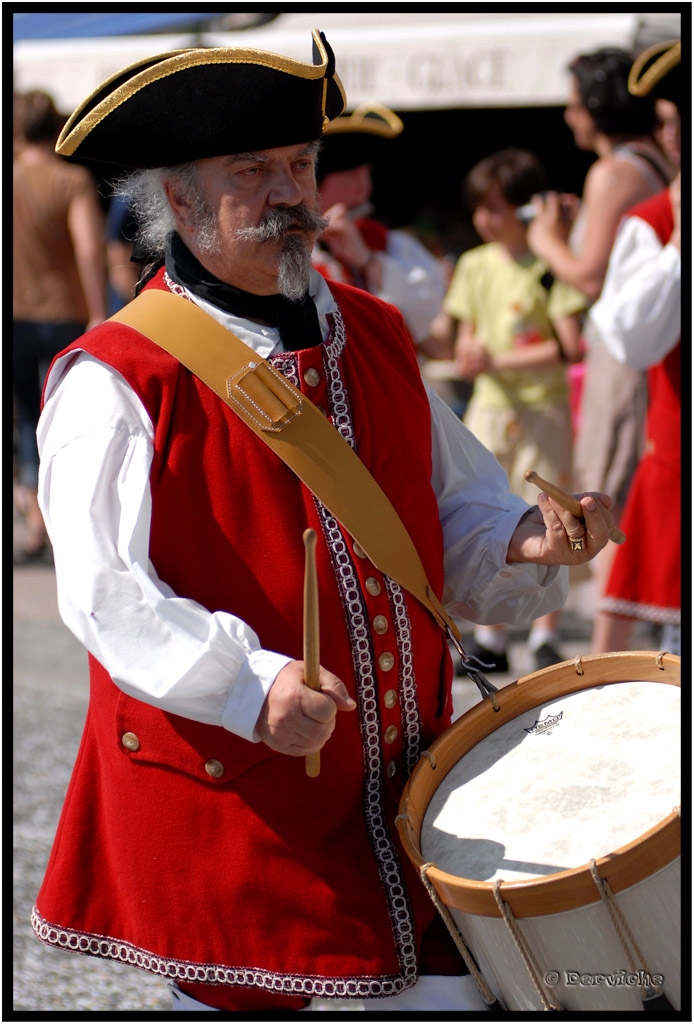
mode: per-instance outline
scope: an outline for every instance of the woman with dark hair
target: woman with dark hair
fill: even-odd
[[[579,288],[591,301],[599,298],[617,228],[627,209],[666,188],[676,172],[655,139],[658,123],[654,97],[632,97],[627,84],[633,58],[628,52],[615,48],[605,48],[577,57],[569,67],[571,78],[565,117],[578,148],[596,153],[597,157],[585,178],[582,202],[574,202],[573,224],[569,199],[551,192],[534,200],[538,212],[528,230],[528,247],[547,263],[556,277]],[[615,501],[612,512],[618,522],[641,453],[647,395],[645,374],[618,363],[602,344],[596,332],[589,326],[584,335],[586,350],[575,441],[573,486],[579,489],[597,489],[610,494]],[[594,565],[598,576],[608,572],[616,547],[610,543]]]
[[[598,158],[589,170],[584,183],[583,199],[571,232],[566,216],[566,207],[557,195],[549,194],[542,203],[528,233],[529,244],[533,251],[547,262],[557,277],[577,287],[594,301],[600,294],[616,229],[624,212],[633,204],[659,191],[671,181],[676,172],[654,138],[658,123],[654,98],[630,96],[626,85],[633,59],[627,52],[616,48],[604,48],[575,59],[569,67],[571,78],[568,102],[564,116],[579,149],[594,152]]]
[[[576,82],[581,101],[592,113],[596,129],[608,136],[617,136],[627,134],[636,136],[651,134],[657,122],[654,100],[633,96],[628,90],[628,75],[631,65],[631,58],[626,51],[616,48],[603,48],[592,53],[579,56],[571,64],[569,69]]]

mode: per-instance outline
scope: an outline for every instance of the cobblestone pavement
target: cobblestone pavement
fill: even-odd
[[[13,574],[14,704],[14,1010],[53,1013],[170,1011],[171,1005],[165,981],[129,967],[47,948],[34,937],[29,921],[31,909],[41,883],[81,733],[87,702],[87,678],[86,653],[59,620],[55,596],[55,578],[50,558],[41,564],[15,565]],[[563,627],[563,650],[567,658],[588,651],[589,624],[584,611],[567,606]],[[532,670],[522,632],[514,635],[510,653],[512,674],[494,677],[495,684],[502,685]],[[475,687],[468,679],[455,681],[455,714],[461,714],[480,699]],[[640,640],[635,646],[651,647]]]

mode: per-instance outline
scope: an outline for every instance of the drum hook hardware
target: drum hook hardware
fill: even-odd
[[[552,994],[547,992],[540,981],[541,970],[536,958],[526,938],[521,931],[509,905],[500,894],[500,890],[503,880],[498,880],[494,883],[493,895],[505,923],[510,933],[541,1000],[545,1011],[559,1011],[564,1009],[556,1000]]]
[[[482,670],[493,666],[481,661],[475,656],[467,654],[459,641],[448,626],[447,632],[450,640],[461,658],[463,670],[477,686],[483,698],[490,698],[494,712],[498,712],[500,708],[496,695],[498,688],[489,681]]]
[[[463,654],[462,663],[462,668],[477,686],[483,698],[490,698],[494,712],[498,712],[500,708],[496,695],[498,688],[489,681],[481,669],[492,667],[475,657],[476,656]]]
[[[669,651],[662,651],[657,654],[655,661],[657,666],[661,671],[664,670],[663,661],[665,655],[669,654]]]

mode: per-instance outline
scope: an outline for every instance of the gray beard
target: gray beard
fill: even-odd
[[[242,229],[237,232],[237,238],[261,243],[282,238],[282,244],[278,269],[278,292],[291,301],[299,301],[309,289],[311,265],[311,252],[306,239],[294,234],[286,234],[297,222],[311,231],[320,232],[327,226],[327,221],[320,213],[304,204],[290,208],[282,208],[272,211],[259,227]]]
[[[287,299],[294,301],[300,300],[308,291],[310,282],[310,274],[312,266],[310,250],[302,238],[295,236],[287,236],[284,241],[279,260],[278,284],[278,292]]]
[[[312,266],[310,249],[303,238],[291,235],[284,238],[279,258],[277,287],[279,294],[292,301],[299,301],[309,288],[311,270]],[[202,253],[217,254],[221,248],[216,223],[211,219],[199,221],[197,240],[198,245]]]

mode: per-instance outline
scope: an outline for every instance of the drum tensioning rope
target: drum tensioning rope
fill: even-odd
[[[427,873],[430,868],[436,866],[431,863],[424,863],[420,869],[420,876],[429,895],[443,920],[475,983],[481,997],[487,1005],[489,1011],[493,1013],[502,1013],[506,1010],[495,997],[487,985],[475,960],[466,943],[464,938],[457,927],[448,909],[440,899],[433,885],[430,881]],[[398,816],[409,820],[409,815]]]
[[[589,865],[591,875],[622,947],[632,972],[637,979],[641,976],[634,956],[638,959],[644,977],[652,980],[653,976],[606,879],[600,877],[595,859],[591,860]],[[641,993],[641,1001],[645,1012],[655,1013],[674,1009],[660,987],[638,983]]]
[[[503,883],[501,879],[494,883],[493,895],[505,924],[511,935],[526,968],[528,974],[539,996],[545,1011],[559,1011],[564,1009],[557,1001],[551,992],[547,991],[540,980],[541,968],[526,938],[521,931],[509,905],[500,894],[500,888]]]
[[[453,919],[448,909],[440,899],[433,885],[428,878],[428,869],[436,865],[425,863],[420,868],[420,877],[433,903],[443,920],[475,983],[482,1000],[486,1003],[490,1012],[495,1013],[505,1012],[504,1008],[498,1001],[487,985],[474,958]],[[395,823],[405,820],[412,829],[413,823],[409,814],[403,813],[396,816]],[[435,757],[428,751],[424,751],[422,755],[428,758],[432,771],[436,768]]]

